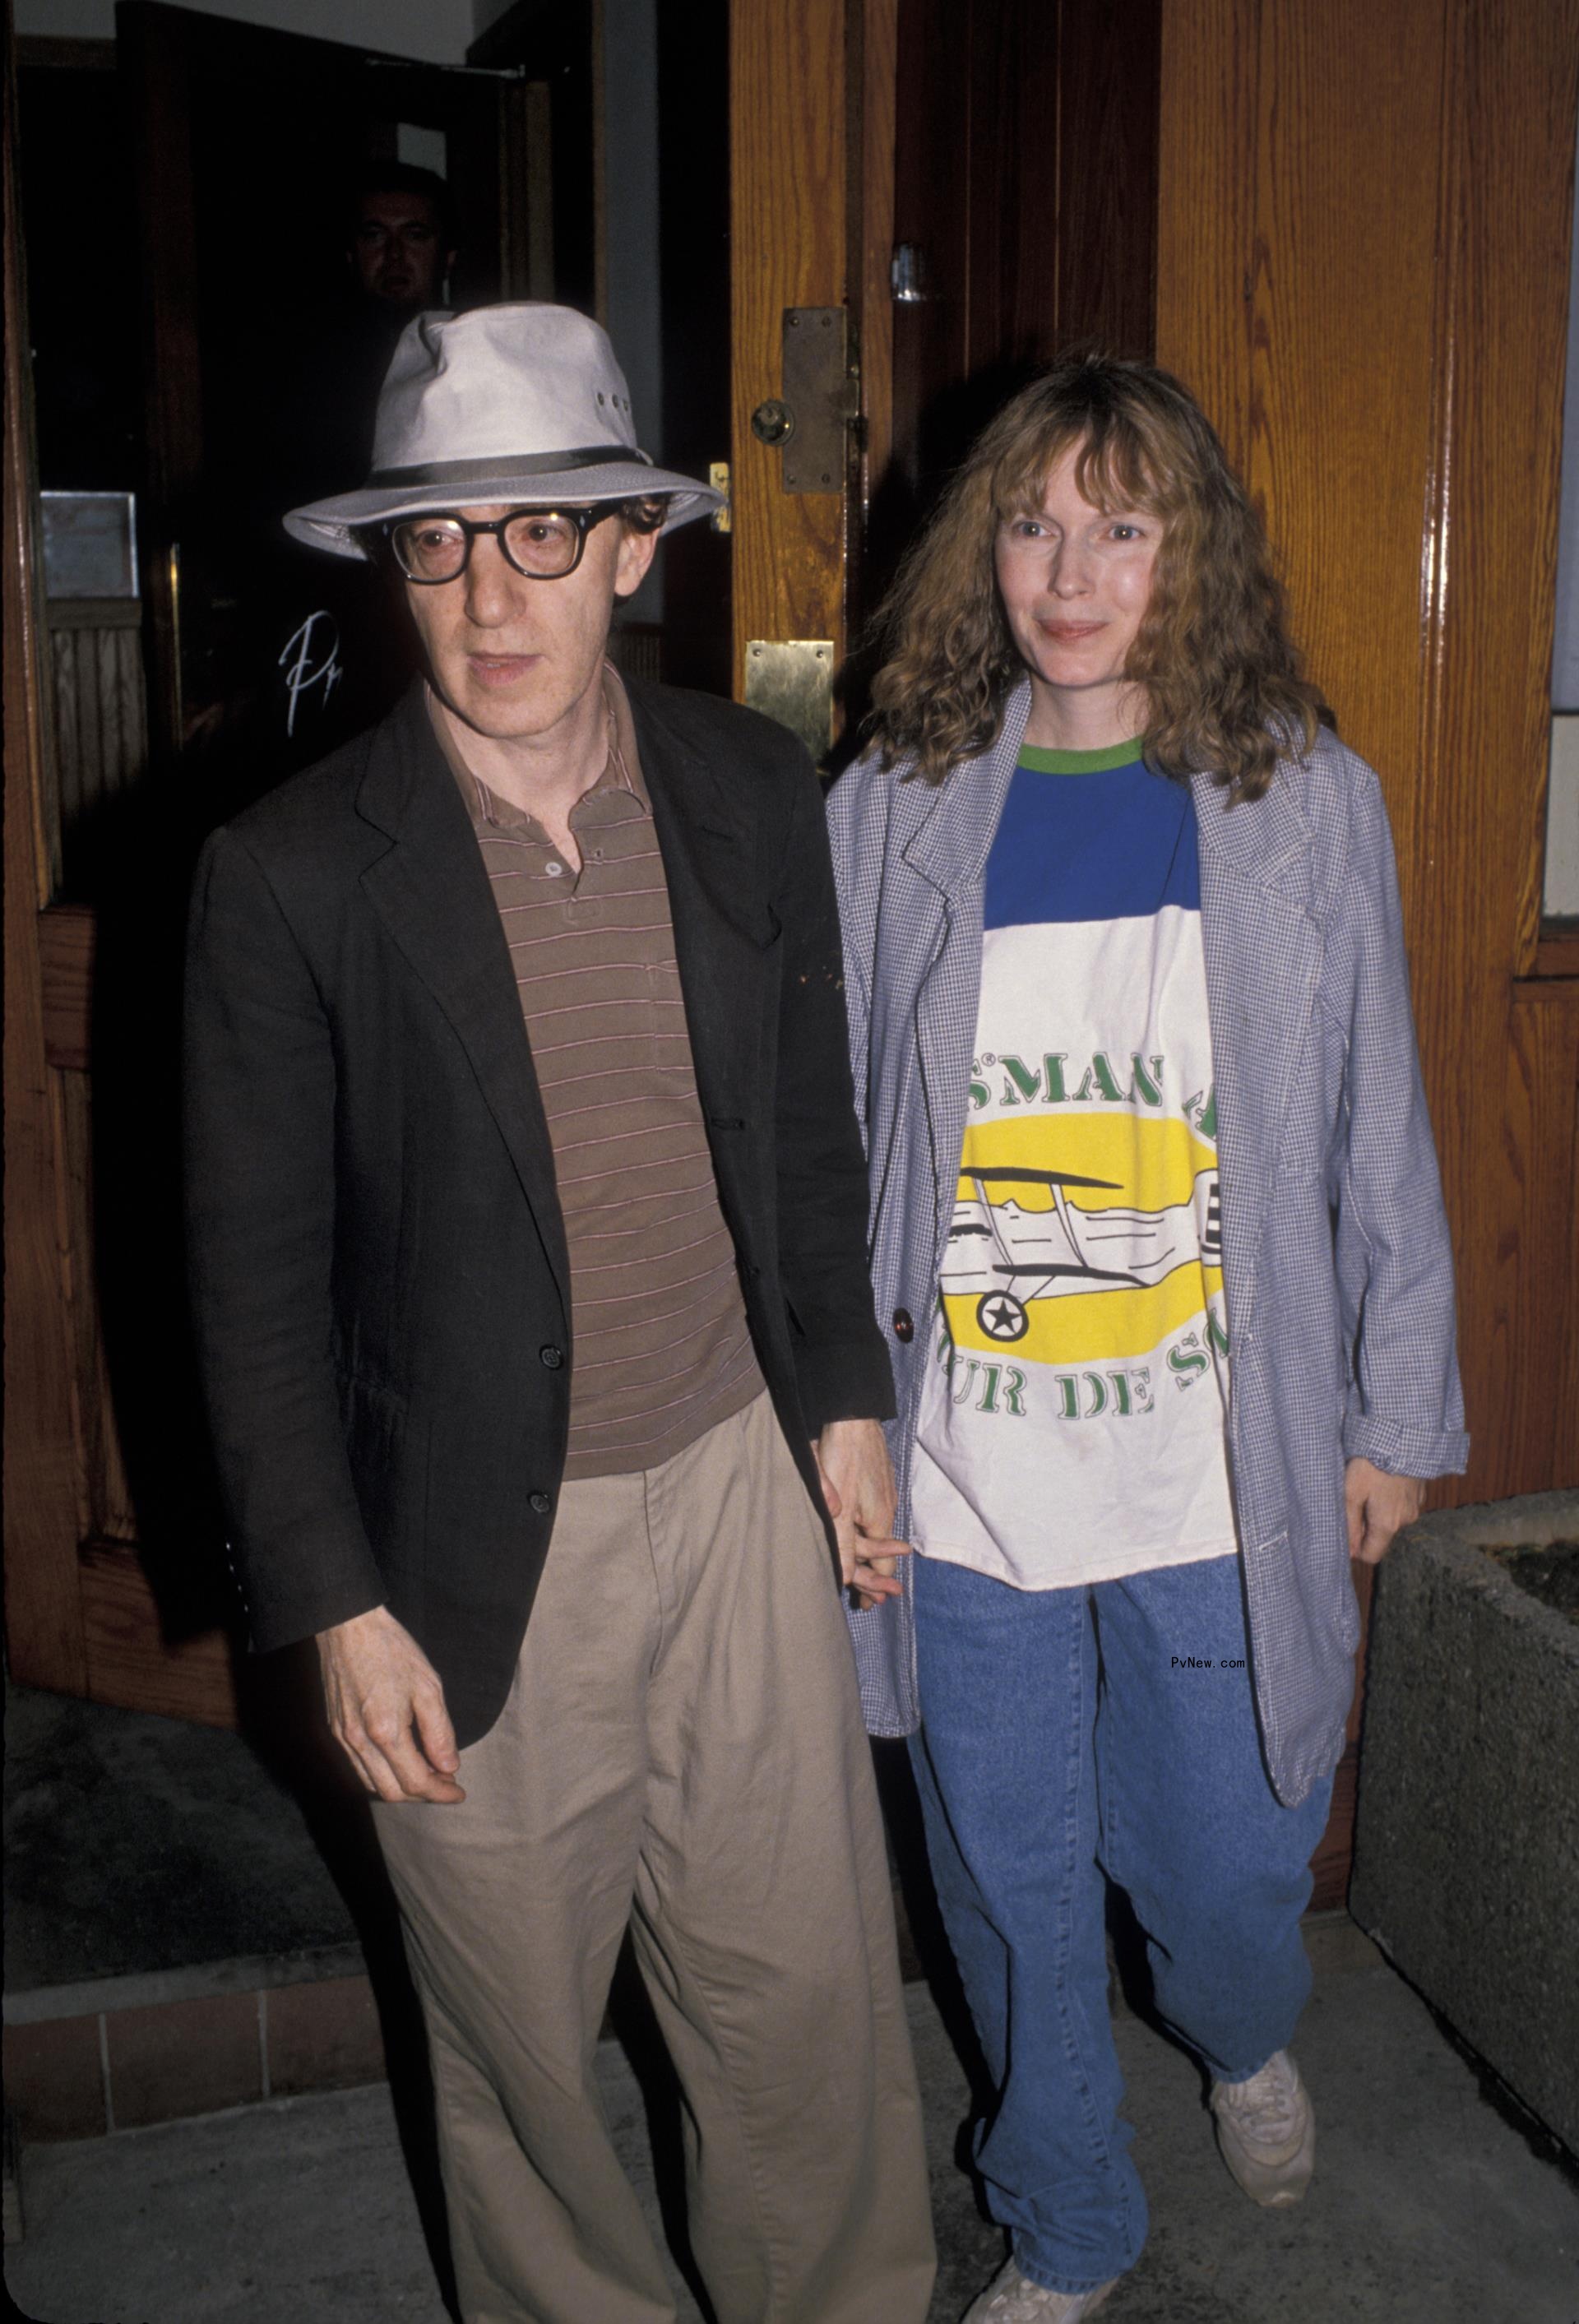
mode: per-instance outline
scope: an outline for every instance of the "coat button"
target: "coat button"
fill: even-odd
[[[913,1339],[915,1327],[912,1316],[907,1309],[900,1307],[894,1311],[892,1318],[892,1328],[897,1340],[907,1344]]]
[[[558,1346],[550,1343],[541,1347],[540,1351],[540,1360],[544,1367],[551,1370],[558,1370],[563,1365],[564,1358],[562,1350]]]
[[[549,1494],[540,1490],[534,1490],[528,1497],[529,1506],[533,1512],[541,1515],[548,1514],[552,1507]]]

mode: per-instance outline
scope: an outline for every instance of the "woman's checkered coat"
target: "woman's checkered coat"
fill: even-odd
[[[1360,1454],[1394,1473],[1423,1477],[1462,1471],[1468,1452],[1456,1360],[1451,1250],[1416,1049],[1390,834],[1375,773],[1325,731],[1306,757],[1284,761],[1262,798],[1233,807],[1209,777],[1194,778],[1200,848],[1202,931],[1215,1075],[1224,1286],[1233,1351],[1228,1441],[1260,1716],[1269,1769],[1280,1799],[1297,1804],[1341,1754],[1358,1633],[1344,1506],[1344,1460]],[[828,816],[843,925],[854,1081],[872,1173],[871,1255],[879,1320],[889,1331],[900,1407],[890,1431],[906,1532],[910,1454],[944,1246],[956,1194],[979,995],[984,865],[1018,759],[1030,705],[1028,681],[1009,700],[996,742],[936,788],[863,758],[834,786]],[[851,1617],[868,1724],[875,1734],[907,1733],[919,1721],[909,1586],[903,1600]],[[900,1310],[918,1322],[908,1342],[891,1329]]]

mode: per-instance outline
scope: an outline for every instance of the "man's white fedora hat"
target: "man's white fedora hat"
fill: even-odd
[[[396,346],[378,401],[371,475],[365,488],[291,511],[283,521],[295,539],[345,557],[365,556],[356,530],[398,517],[458,505],[586,503],[654,495],[669,495],[664,530],[720,506],[722,495],[693,479],[657,468],[636,446],[628,386],[604,329],[577,310],[539,301],[481,307],[458,316],[427,311],[407,325]]]

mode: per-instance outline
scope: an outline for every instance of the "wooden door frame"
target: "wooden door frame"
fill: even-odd
[[[14,39],[9,0],[5,0],[4,113],[5,501],[4,537],[5,748],[4,768],[5,1417],[4,1459],[5,1625],[10,1670],[19,1682],[86,1693],[88,1665],[78,1582],[77,1451],[60,1201],[60,1123],[46,1051],[39,921],[49,895],[46,809],[51,702],[43,681],[42,582],[26,316],[24,262],[20,226]]]
[[[766,0],[730,0],[730,56],[733,644],[735,697],[743,697],[746,652],[751,640],[831,639],[838,665],[863,615],[860,558],[863,521],[891,451],[892,332],[888,274],[892,238],[898,0],[808,0],[790,20]],[[845,308],[860,368],[860,404],[840,491],[791,494],[781,486],[781,454],[753,434],[753,411],[781,391],[783,310],[827,305]]]

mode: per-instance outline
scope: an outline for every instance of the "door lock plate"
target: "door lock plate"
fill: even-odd
[[[859,383],[851,364],[847,314],[842,307],[785,309],[782,327],[781,403],[791,419],[790,429],[781,438],[783,489],[792,493],[840,493],[845,484],[848,430],[858,411]]]

